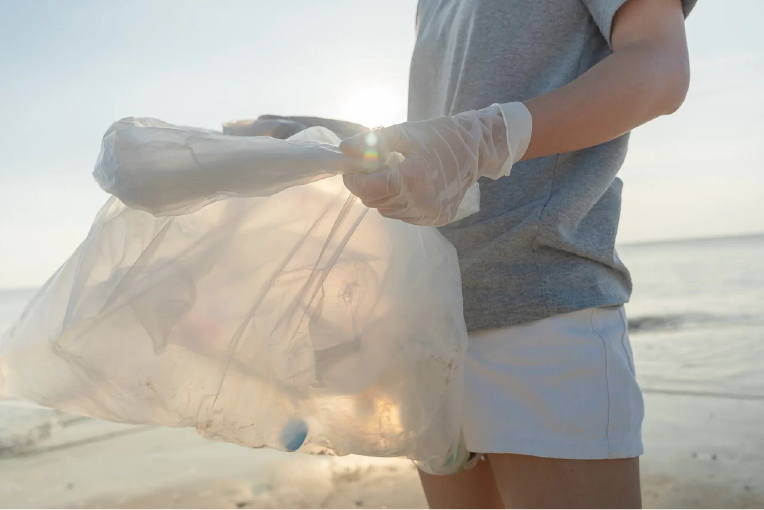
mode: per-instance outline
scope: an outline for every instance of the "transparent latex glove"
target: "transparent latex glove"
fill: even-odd
[[[366,157],[368,173],[352,173],[344,175],[345,186],[368,207],[376,208],[384,216],[418,225],[439,226],[450,222],[456,215],[459,204],[470,187],[481,175],[495,179],[509,174],[512,164],[520,160],[527,149],[531,133],[531,115],[522,103],[509,103],[430,120],[404,123],[363,133],[343,141],[338,148],[349,155]],[[373,166],[380,160],[378,155],[396,151],[405,157],[399,164]],[[381,158],[385,161],[396,161],[395,158]]]

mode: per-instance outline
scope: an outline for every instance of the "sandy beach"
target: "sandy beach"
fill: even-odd
[[[201,439],[194,430],[128,426],[69,416],[50,411],[15,407],[0,407],[7,425],[0,440],[0,507],[139,508],[427,508],[414,467],[407,460],[389,459],[311,457],[265,450],[254,450]],[[764,438],[759,425],[764,422],[764,402],[681,395],[646,394],[647,416],[644,433],[647,451],[643,459],[643,494],[645,507],[717,508],[721,507],[758,508],[764,506]]]

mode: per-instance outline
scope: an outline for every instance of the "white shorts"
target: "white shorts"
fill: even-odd
[[[635,457],[642,454],[641,427],[644,411],[642,395],[635,378],[632,350],[628,338],[626,316],[622,306],[582,310],[508,328],[478,332],[470,336],[465,367],[465,408],[463,428],[467,449],[477,453],[510,453],[563,459],[606,459]]]

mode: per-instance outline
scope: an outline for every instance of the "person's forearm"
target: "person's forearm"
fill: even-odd
[[[530,145],[523,159],[529,159],[588,148],[611,140],[657,117],[674,112],[682,103],[689,87],[689,64],[682,6],[679,0],[628,0],[615,15],[612,31],[613,53],[572,82],[552,92],[530,100],[525,103],[532,116],[532,133]]]
[[[359,124],[347,121],[341,120],[318,117],[306,116],[289,116],[267,115],[261,115],[258,120],[281,119],[285,119],[298,122],[308,127],[313,127],[317,126],[324,127],[332,131],[342,139],[347,138],[368,130],[368,128]]]
[[[524,103],[532,115],[533,122],[531,142],[523,160],[583,149],[609,141],[659,116],[671,113],[677,109],[683,101],[689,84],[689,71],[684,60],[647,44],[636,43],[611,55],[569,84],[554,91]]]
[[[237,136],[268,136],[283,139],[288,138],[301,131],[310,127],[319,126],[324,127],[335,133],[340,139],[344,139],[369,129],[358,124],[345,121],[315,117],[301,116],[262,115],[256,120],[233,121],[223,124],[224,133]]]

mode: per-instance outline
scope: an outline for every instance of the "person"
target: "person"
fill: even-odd
[[[360,156],[369,149],[400,152],[405,158],[399,165],[345,175],[345,185],[368,206],[385,216],[420,225],[436,225],[457,249],[462,275],[465,320],[471,336],[465,366],[464,440],[474,459],[461,473],[446,476],[420,475],[427,499],[432,508],[552,507],[557,508],[641,507],[639,457],[643,452],[641,437],[643,402],[636,378],[624,307],[631,293],[631,279],[614,246],[619,220],[622,184],[616,175],[626,155],[629,130],[679,109],[689,88],[689,62],[684,23],[696,0],[419,0],[416,19],[417,36],[411,63],[408,122],[348,137],[339,146],[347,155]],[[480,183],[481,212],[452,223],[463,194],[476,180]]]

